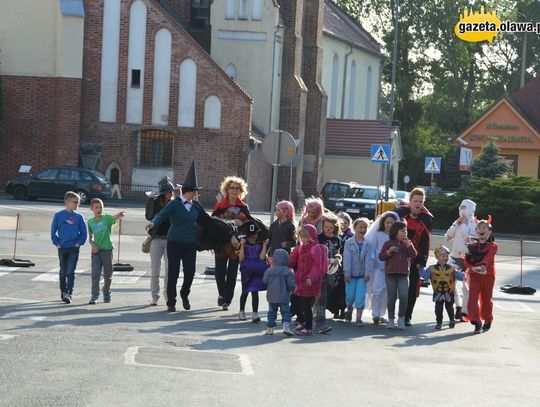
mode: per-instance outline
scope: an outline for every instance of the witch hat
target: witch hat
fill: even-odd
[[[191,166],[189,170],[185,180],[182,186],[183,191],[187,192],[190,191],[196,191],[203,188],[203,187],[198,185],[196,171],[194,161],[192,161]]]

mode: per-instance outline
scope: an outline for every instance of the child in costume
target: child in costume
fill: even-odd
[[[248,294],[251,293],[252,299],[252,323],[260,322],[260,318],[258,314],[259,297],[258,292],[267,289],[263,282],[263,277],[264,273],[268,267],[266,260],[266,248],[268,240],[263,241],[262,244],[257,242],[258,234],[260,229],[255,221],[249,221],[246,225],[248,227],[246,236],[240,240],[240,249],[239,254],[242,291],[240,298],[240,305],[239,320],[246,320],[245,309]]]
[[[470,239],[471,243],[468,246],[468,252],[464,257],[464,263],[467,268],[469,280],[468,316],[470,321],[475,327],[474,333],[478,334],[482,332],[487,332],[491,327],[493,316],[493,304],[492,297],[495,280],[495,256],[499,247],[494,241],[492,234],[491,216],[487,220],[479,220],[476,227],[477,239]]]
[[[346,314],[345,287],[345,283],[343,271],[343,267],[340,267],[335,275],[333,275],[333,279],[334,283],[331,292],[329,296],[327,308],[334,313],[333,319],[345,319]],[[336,213],[338,218],[341,232],[339,236],[341,240],[341,255],[343,258],[343,254],[345,243],[348,239],[354,236],[354,233],[351,227],[353,222],[349,214],[343,211]]]
[[[459,209],[459,216],[448,229],[445,235],[446,241],[452,241],[451,256],[450,262],[463,272],[465,269],[462,257],[467,251],[467,243],[470,236],[476,237],[476,224],[474,216],[476,205],[474,201],[466,199],[461,202]],[[465,321],[467,317],[468,285],[468,279],[466,273],[463,282],[456,282],[455,298],[456,310],[455,319],[461,321]]]
[[[285,250],[289,253],[296,243],[295,235],[296,231],[295,223],[295,210],[293,204],[288,201],[281,201],[276,204],[275,215],[276,213],[276,220],[270,225],[269,232],[269,249],[268,253],[269,259],[271,259],[275,250],[280,248]]]
[[[385,269],[385,263],[375,256],[374,268],[370,279],[366,286],[367,295],[366,296],[366,308],[372,310],[373,321],[375,325],[382,324],[387,322],[384,316],[386,312],[387,302],[387,295]],[[394,222],[399,220],[397,213],[392,211],[387,211],[380,215],[369,228],[364,239],[371,242],[376,254],[380,253],[382,247],[389,239],[390,229]]]
[[[322,199],[312,197],[305,200],[305,205],[302,212],[301,218],[299,222],[299,226],[302,226],[308,224],[314,225],[318,233],[322,233],[322,217],[324,213],[324,205]]]
[[[289,262],[289,267],[295,270],[294,276],[296,287],[291,300],[294,301],[298,324],[295,330],[296,334],[304,336],[312,334],[312,323],[313,317],[312,308],[312,304],[316,297],[320,294],[322,277],[326,273],[328,260],[327,247],[318,243],[318,237],[316,227],[310,224],[299,227],[298,234],[300,244],[294,248],[291,254]]]
[[[449,328],[455,328],[454,309],[454,299],[456,280],[463,280],[463,272],[456,270],[454,266],[448,264],[450,250],[444,246],[439,246],[434,250],[434,254],[437,260],[437,264],[427,267],[421,271],[421,277],[425,279],[430,279],[433,287],[433,302],[435,302],[435,306],[436,324],[435,329],[439,330],[442,328],[443,312],[443,306],[445,307],[449,318]]]
[[[332,213],[329,212],[322,216],[323,228],[323,232],[318,235],[318,241],[327,247],[328,251],[328,271],[323,275],[321,287],[321,291],[315,306],[315,310],[316,328],[319,333],[325,333],[330,332],[332,328],[326,323],[326,311],[329,295],[336,284],[334,284],[334,278],[340,267],[342,258],[341,253],[341,240],[339,237],[340,232],[339,219]],[[335,311],[333,304],[330,305],[331,311]]]
[[[388,317],[387,328],[394,328],[395,308],[396,299],[399,298],[398,321],[397,327],[402,330],[405,329],[405,316],[407,305],[409,286],[408,278],[411,262],[416,258],[417,254],[416,250],[413,244],[407,237],[407,225],[403,222],[397,221],[392,224],[389,234],[389,240],[383,246],[379,254],[379,259],[385,261],[385,266],[386,282],[388,297]]]
[[[343,263],[344,276],[346,287],[346,298],[347,310],[345,320],[350,322],[352,318],[353,304],[356,309],[356,326],[363,327],[362,314],[365,303],[366,293],[366,283],[370,281],[372,271],[375,258],[373,246],[371,242],[364,239],[369,225],[369,220],[366,218],[357,218],[353,224],[354,236],[347,240],[345,244]]]
[[[276,249],[274,252],[274,265],[265,271],[263,277],[263,281],[267,286],[268,314],[266,335],[273,335],[276,326],[277,312],[279,308],[282,316],[283,326],[283,333],[288,336],[292,336],[293,332],[290,328],[291,317],[290,304],[290,299],[291,293],[295,290],[296,286],[294,280],[294,276],[288,265],[289,259],[289,255],[285,249]]]

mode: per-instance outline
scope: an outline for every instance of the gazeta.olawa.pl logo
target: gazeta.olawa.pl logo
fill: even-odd
[[[495,11],[486,12],[481,5],[480,11],[475,12],[466,8],[464,10],[455,26],[454,31],[457,37],[464,41],[471,42],[476,42],[487,41],[492,43],[495,36],[502,32],[521,32],[540,33],[540,22],[524,22],[502,21],[498,18]]]

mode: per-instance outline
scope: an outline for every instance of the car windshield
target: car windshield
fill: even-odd
[[[402,199],[406,197],[407,192],[405,191],[395,191],[396,195],[397,198]]]
[[[377,189],[375,188],[352,188],[348,193],[346,196],[350,198],[358,198],[372,200],[376,200],[377,198]]]
[[[349,188],[349,186],[344,184],[327,184],[325,188],[324,187],[324,192],[328,194],[329,193],[331,194],[344,195],[346,194]]]

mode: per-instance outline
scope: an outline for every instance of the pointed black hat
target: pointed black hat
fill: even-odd
[[[198,185],[196,171],[194,161],[192,161],[191,165],[185,180],[182,186],[183,191],[187,192],[190,191],[196,191],[203,188],[203,187]]]

